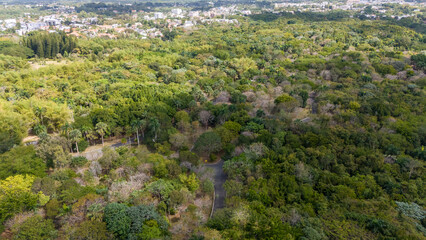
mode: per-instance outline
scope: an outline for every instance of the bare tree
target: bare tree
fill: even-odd
[[[208,111],[204,110],[199,113],[199,119],[200,121],[206,128],[207,129],[208,124],[213,118],[212,114]]]

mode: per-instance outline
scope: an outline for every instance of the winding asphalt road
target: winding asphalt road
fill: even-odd
[[[223,166],[224,162],[225,161],[221,160],[215,163],[208,163],[204,165],[208,168],[213,169],[214,173],[214,179],[213,177],[215,192],[215,198],[214,202],[213,213],[218,209],[224,208],[225,206],[225,200],[226,192],[223,186],[225,182],[227,177],[223,170]],[[102,149],[98,149],[90,152],[84,153],[81,154],[90,160],[94,160],[102,156]],[[124,144],[122,143],[117,143],[110,146],[112,148],[116,148],[122,146],[130,144],[128,143]]]
[[[224,208],[225,206],[225,197],[226,193],[223,185],[224,185],[227,176],[226,175],[223,170],[223,164],[224,164],[223,160],[218,161],[220,162],[209,164],[205,164],[205,166],[214,170],[214,177],[215,199],[214,203],[213,212],[214,212],[218,209]]]

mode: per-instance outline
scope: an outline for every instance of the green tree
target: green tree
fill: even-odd
[[[46,107],[42,107],[36,106],[34,110],[35,115],[39,118],[40,124],[43,125],[44,123],[44,115],[47,111]]]
[[[208,156],[211,153],[220,151],[222,145],[220,136],[215,132],[211,131],[201,134],[200,136],[196,141],[194,145],[194,151],[198,153],[199,154],[203,154]]]
[[[80,130],[76,129],[72,129],[74,130],[70,131],[69,136],[72,142],[74,142],[76,147],[77,153],[79,153],[78,143],[81,139],[82,138],[82,134]]]
[[[153,142],[156,142],[158,135],[158,134],[160,127],[160,123],[157,118],[151,118],[149,122],[149,126],[152,133],[154,135]]]
[[[103,147],[104,145],[104,136],[107,134],[108,130],[108,126],[107,124],[102,122],[98,122],[96,125],[96,132],[101,136],[102,142]]]
[[[21,147],[16,147],[5,153],[0,156],[0,180],[10,176],[18,174],[26,174],[33,175],[38,177],[42,177],[46,175],[46,165],[43,159],[37,156],[35,150],[33,146],[19,146]]]
[[[141,119],[137,120],[132,121],[131,125],[134,132],[136,132],[137,138],[137,142],[138,146],[140,145],[139,132],[139,131],[145,123],[145,121]]]
[[[415,65],[416,69],[422,70],[426,70],[426,54],[424,53],[418,53],[420,54],[413,55],[411,56],[411,60],[414,65]]]
[[[32,209],[39,205],[43,206],[50,199],[40,192],[36,194],[31,191],[31,188],[34,181],[34,177],[27,175],[17,175],[15,176],[10,176],[4,180],[0,181],[0,222],[4,222],[8,218],[19,212]]]
[[[108,230],[112,232],[116,237],[118,239],[127,239],[127,237],[130,231],[131,223],[131,219],[127,214],[127,212],[128,206],[124,204],[118,203],[111,203],[107,205],[106,206],[104,212],[104,221],[106,222],[106,226]]]
[[[199,188],[199,181],[196,176],[195,173],[193,173],[188,176],[189,175],[183,174],[179,175],[179,179],[181,182],[182,183],[186,185],[190,191],[194,192],[195,191]]]
[[[188,147],[189,145],[189,140],[187,136],[178,132],[177,133],[171,134],[169,137],[169,141],[172,145],[174,147],[177,149],[181,149],[183,147]]]
[[[21,224],[14,229],[14,239],[23,240],[52,240],[56,239],[57,232],[51,219],[45,220],[40,215],[36,215],[27,219]]]
[[[36,151],[38,156],[44,159],[47,167],[54,167],[59,168],[68,166],[71,160],[71,156],[69,153],[69,142],[65,137],[52,136],[54,137],[49,137],[45,140],[41,141],[36,147]]]
[[[79,240],[105,240],[110,239],[113,237],[108,231],[105,222],[95,221],[88,220],[81,223],[74,233],[72,235],[72,239]]]
[[[19,114],[11,112],[2,111],[0,108],[0,153],[3,153],[11,149],[13,146],[21,144],[22,139],[26,134],[27,129],[23,120],[23,117]]]

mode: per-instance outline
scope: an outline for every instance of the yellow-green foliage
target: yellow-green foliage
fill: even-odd
[[[4,180],[0,181],[0,221],[2,222],[9,217],[21,211],[31,209],[37,206],[43,206],[49,201],[49,197],[40,192],[36,194],[31,191],[32,185],[34,181],[34,177],[27,175],[16,175],[7,178]]]

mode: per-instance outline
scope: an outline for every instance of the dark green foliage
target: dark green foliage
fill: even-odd
[[[350,213],[346,216],[350,219],[354,219],[360,222],[365,225],[365,227],[374,233],[378,233],[390,237],[395,235],[395,231],[396,231],[395,227],[391,224],[384,220],[370,217],[365,215],[354,213]]]
[[[422,70],[426,70],[426,54],[422,53],[414,55],[412,55],[411,58],[412,63],[414,64],[417,69]]]
[[[22,119],[18,119],[22,116],[17,116],[14,118],[15,114],[13,115],[9,115],[4,112],[0,112],[3,115],[0,115],[0,154],[5,152],[9,150],[13,147],[21,144],[22,138],[24,137],[25,131],[24,127],[22,125]],[[0,70],[2,65],[1,63],[1,54],[0,57]]]
[[[208,226],[211,228],[213,228],[219,230],[223,230],[227,229],[232,228],[231,218],[232,216],[232,211],[225,209],[215,212],[213,217],[208,220],[207,225]]]
[[[214,184],[211,180],[207,179],[201,182],[201,187],[202,191],[206,194],[210,194],[213,193],[214,189]]]
[[[129,207],[127,205],[118,203],[111,203],[106,206],[104,212],[104,221],[106,222],[106,226],[108,230],[114,234],[117,239],[127,239],[128,234],[129,234],[131,226],[131,220],[129,216],[127,215],[127,211]]]
[[[35,179],[33,184],[32,189],[35,192],[40,192],[40,191],[44,194],[48,196],[52,196],[56,194],[56,190],[55,181],[53,178],[49,177],[45,177],[41,178],[37,178]]]
[[[168,224],[164,218],[157,212],[154,206],[150,205],[139,205],[137,206],[129,207],[127,210],[127,215],[131,220],[130,232],[128,238],[131,239],[137,239],[137,235],[141,233],[145,230],[144,228],[148,220],[153,220],[157,223],[155,224],[163,233],[167,232]]]
[[[19,44],[7,41],[0,41],[0,54],[8,55],[23,58],[25,59],[34,56],[34,52],[29,48],[28,47],[19,45]]]
[[[40,58],[56,58],[58,53],[64,55],[65,52],[70,53],[73,51],[76,46],[76,42],[74,38],[68,36],[64,33],[54,33],[38,32],[34,32],[29,34],[29,36],[23,40],[23,45],[33,50],[35,54]]]
[[[221,137],[215,132],[209,131],[211,132],[206,132],[201,135],[197,140],[194,145],[194,151],[201,155],[209,155],[210,153],[217,152],[221,150]]]
[[[110,203],[105,208],[104,215],[104,219],[107,225],[108,230],[114,233],[115,236],[119,239],[139,239],[139,236],[143,236],[145,232],[146,233],[151,232],[147,230],[151,227],[157,227],[161,231],[156,233],[160,235],[167,233],[168,224],[164,218],[157,212],[154,206],[150,205],[141,205],[130,207],[123,204],[115,203]],[[153,228],[152,231],[156,232],[155,228]],[[155,224],[149,222],[153,220]]]
[[[173,31],[167,30],[166,30],[162,32],[163,34],[163,40],[166,40],[171,41],[179,34],[177,30],[175,29],[171,30]]]
[[[79,141],[78,144],[79,151],[82,152],[86,150],[89,145],[89,142],[88,141],[83,139],[84,140]]]
[[[79,185],[75,180],[71,179],[70,180],[66,180],[59,188],[58,190],[60,191],[59,195],[61,200],[67,203],[72,203],[76,201],[78,199],[90,193],[95,193],[96,191],[93,187],[83,186]]]
[[[179,154],[179,161],[182,162],[189,162],[195,166],[198,166],[200,163],[200,158],[197,156],[198,155],[189,151],[180,151]]]
[[[36,154],[35,150],[33,146],[22,146],[14,148],[10,151],[0,155],[0,179],[3,179],[7,177],[18,174],[28,174],[33,175],[38,177],[42,177],[46,175],[45,171],[46,169],[46,165],[43,159],[39,158]]]
[[[71,159],[71,163],[70,166],[73,167],[81,167],[85,165],[88,161],[87,158],[86,158],[82,156],[77,156],[79,157],[74,157]]]

